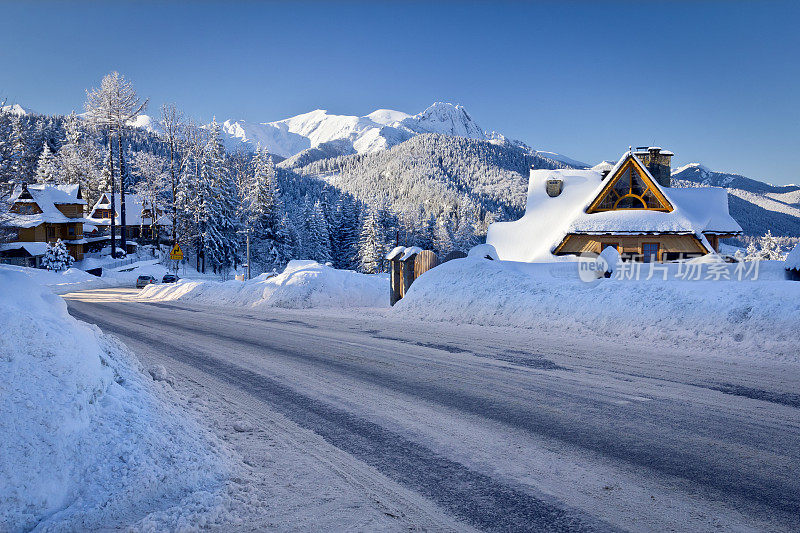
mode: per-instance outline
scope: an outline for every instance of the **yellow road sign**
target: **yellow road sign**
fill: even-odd
[[[173,260],[183,260],[183,253],[178,243],[175,243],[171,250],[170,255],[170,259]]]

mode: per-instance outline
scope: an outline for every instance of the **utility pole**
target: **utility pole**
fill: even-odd
[[[247,279],[250,280],[251,278],[251,266],[250,261],[251,263],[250,252],[250,231],[248,227],[246,238],[246,243],[247,265]]]

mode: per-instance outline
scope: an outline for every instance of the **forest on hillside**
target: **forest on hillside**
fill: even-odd
[[[456,249],[465,251],[485,238],[486,229],[492,221],[514,219],[522,214],[529,167],[556,168],[565,166],[514,144],[429,134],[419,135],[387,151],[365,155],[329,157],[301,166],[276,164],[266,150],[226,152],[219,124],[198,125],[185,118],[176,105],[163,105],[158,120],[160,135],[129,125],[146,108],[130,82],[116,72],[106,76],[100,86],[87,92],[86,113],[55,116],[0,110],[0,187],[7,198],[19,183],[80,184],[90,209],[102,193],[124,186],[127,193],[139,193],[148,204],[174,218],[178,241],[196,264],[224,274],[244,261],[246,234],[251,236],[252,265],[256,272],[282,268],[290,259],[309,259],[366,272],[381,272],[386,251],[397,245],[415,245],[444,254]],[[122,93],[128,96],[123,102],[108,96]],[[171,235],[161,235],[163,243],[171,242]]]

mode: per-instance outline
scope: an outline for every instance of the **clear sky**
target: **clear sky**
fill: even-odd
[[[417,113],[435,101],[461,103],[484,129],[497,131],[542,150],[553,150],[590,163],[616,157],[630,145],[657,144],[676,152],[675,163],[699,161],[716,170],[734,171],[776,183],[800,182],[800,2],[639,2],[482,3],[372,2],[367,3],[297,2],[100,3],[36,2],[0,3],[0,97],[47,114],[82,110],[86,90],[114,69],[131,79],[141,95],[151,98],[150,115],[157,115],[160,103],[172,100],[197,120],[239,118],[262,123],[321,108],[333,113],[363,115],[381,107]]]

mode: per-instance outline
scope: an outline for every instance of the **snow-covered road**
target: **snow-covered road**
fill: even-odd
[[[261,500],[252,486],[235,493],[244,523],[292,529],[459,529],[560,531],[585,530],[795,530],[800,529],[800,393],[800,367],[750,358],[745,354],[686,353],[667,346],[649,346],[635,339],[557,338],[536,331],[408,322],[386,310],[328,311],[270,309],[257,311],[138,300],[136,290],[104,289],[66,295],[71,314],[117,336],[138,354],[144,365],[163,364],[174,378],[179,392],[196,398],[197,414],[236,448],[249,468],[241,485],[257,485],[267,478],[289,480],[281,489],[272,484]],[[295,501],[297,509],[276,509],[275,501]]]

